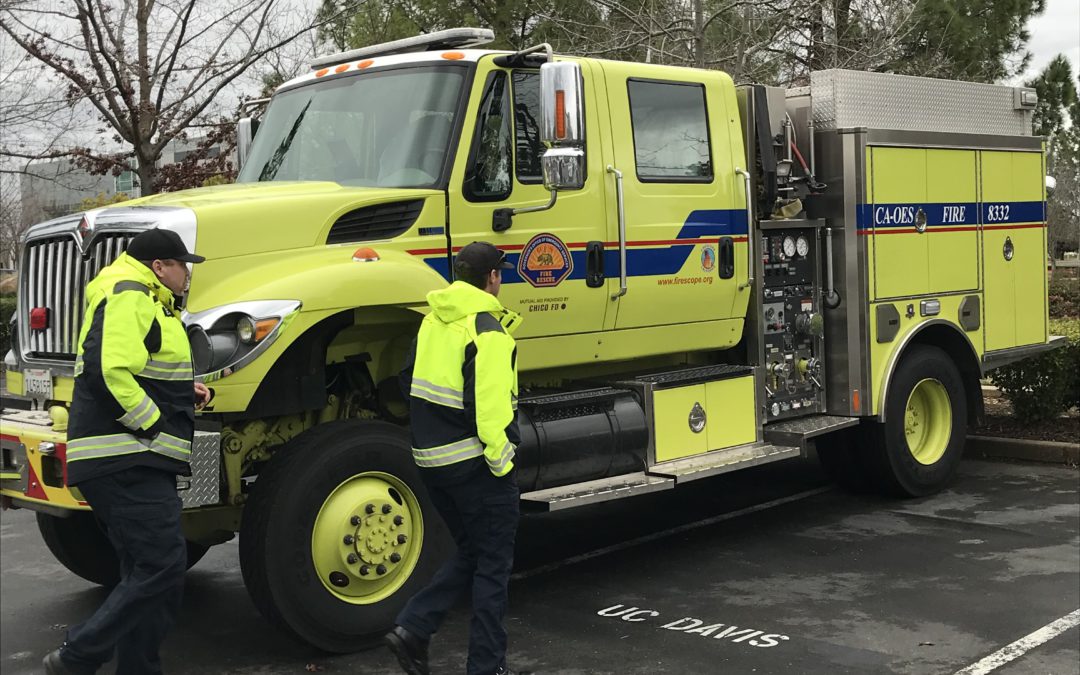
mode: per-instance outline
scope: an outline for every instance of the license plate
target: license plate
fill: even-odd
[[[51,399],[53,395],[53,383],[51,372],[46,369],[26,369],[23,374],[24,376],[24,396],[37,399]]]

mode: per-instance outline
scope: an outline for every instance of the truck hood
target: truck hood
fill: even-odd
[[[196,253],[210,259],[217,259],[315,246],[324,243],[331,227],[339,217],[358,208],[375,204],[409,200],[441,195],[440,191],[427,189],[350,187],[331,182],[305,182],[248,183],[207,187],[169,193],[162,193],[123,203],[123,207],[178,207],[190,209],[195,214],[197,225]]]

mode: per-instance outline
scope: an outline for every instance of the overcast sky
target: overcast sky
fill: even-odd
[[[1027,47],[1033,55],[1028,71],[1016,80],[1022,81],[1037,75],[1053,57],[1060,53],[1065,53],[1070,60],[1075,78],[1080,64],[1080,0],[1047,0],[1045,13],[1030,20],[1028,28],[1031,36]]]

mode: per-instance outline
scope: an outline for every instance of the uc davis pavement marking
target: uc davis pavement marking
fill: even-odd
[[[714,623],[706,625],[706,621],[691,617],[685,617],[663,624],[660,628],[692,635],[722,640],[729,640],[734,643],[744,643],[754,647],[765,648],[777,646],[782,641],[791,639],[786,635],[747,628],[742,628],[733,624]],[[619,618],[626,622],[638,623],[656,619],[661,615],[658,611],[620,604],[597,611],[597,615],[604,617]]]
[[[512,580],[522,580],[605,555],[685,532],[804,499],[831,491],[832,485],[809,490],[792,495],[705,519],[688,523],[678,527],[629,540],[591,551],[559,561],[520,572],[511,576]]]
[[[1080,608],[1069,614],[1000,649],[979,661],[959,671],[954,675],[982,675],[989,673],[1014,660],[1036,647],[1050,640],[1064,632],[1080,624]]]

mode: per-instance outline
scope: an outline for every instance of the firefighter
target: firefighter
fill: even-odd
[[[190,475],[189,460],[194,430],[194,411],[210,401],[209,388],[193,381],[189,342],[176,303],[188,284],[188,264],[205,260],[188,252],[178,234],[155,228],[133,237],[125,253],[98,274],[86,289],[87,305],[79,341],[67,447],[68,484],[77,486],[106,531],[120,562],[121,581],[91,618],[69,630],[63,646],[44,657],[46,673],[93,673],[117,653],[117,673],[145,675],[162,672],[158,650],[180,607],[187,546],[180,527],[181,502],[176,489],[176,475]]]
[[[514,453],[519,440],[516,419],[517,376],[515,343],[511,335],[522,318],[498,302],[502,269],[512,268],[502,252],[487,242],[475,242],[462,248],[453,263],[457,280],[446,289],[427,294],[432,311],[424,319],[401,380],[409,395],[413,454],[433,502],[456,542],[457,550],[425,588],[413,597],[397,617],[396,626],[384,639],[407,674],[428,675],[428,645],[453,603],[467,591],[471,591],[472,611],[467,666],[468,675],[512,674],[505,662],[507,635],[503,627],[519,512],[519,493],[514,474]]]

